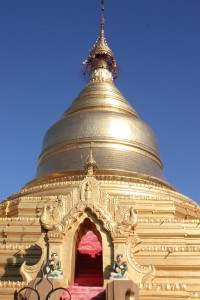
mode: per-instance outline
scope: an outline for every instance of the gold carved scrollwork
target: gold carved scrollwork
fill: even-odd
[[[142,283],[144,284],[151,283],[154,278],[156,274],[156,271],[154,266],[152,265],[145,267],[147,266],[142,266],[136,262],[136,261],[134,258],[134,254],[137,250],[137,248],[136,248],[141,242],[137,234],[133,234],[132,236],[131,234],[127,240],[127,258],[129,263],[134,270],[134,271],[136,274],[136,278],[139,278],[139,282],[137,283]]]
[[[62,221],[62,201],[55,201],[55,203],[54,204],[46,205],[44,206],[43,211],[41,215],[40,220],[41,224],[45,229],[50,230],[62,231],[63,230]]]
[[[42,250],[42,253],[39,261],[37,264],[33,265],[30,266],[26,265],[26,261],[24,261],[19,270],[24,282],[28,282],[34,279],[41,270],[46,258],[47,250],[46,245],[44,239],[44,233],[38,240],[35,244],[37,246]]]
[[[125,243],[114,243],[114,257],[117,257],[118,254],[123,254],[124,259],[126,259],[126,249],[127,247]]]
[[[71,227],[73,223],[77,221],[78,217],[83,214],[84,211],[88,209],[89,210],[102,222],[105,229],[114,234],[115,234],[117,226],[116,222],[113,219],[111,214],[109,213],[96,203],[94,203],[85,201],[79,203],[73,208],[69,211],[69,212],[64,218],[62,223],[65,231],[66,231]]]
[[[111,214],[98,204],[97,203],[93,203],[89,201],[83,201],[85,202],[80,202],[68,212],[68,213],[63,219],[62,224],[64,232],[66,232],[78,218],[82,215],[85,210],[89,209],[103,224],[104,228],[110,232],[112,238],[119,237],[119,236],[124,237],[126,237],[133,233],[133,227],[134,229],[137,223],[137,219],[134,214],[133,216],[133,212],[132,208],[130,209],[129,218],[125,220],[124,219],[118,224],[116,223]]]
[[[123,219],[120,221],[118,221],[118,232],[125,235],[133,232],[137,224],[137,217],[134,211],[133,207],[125,207],[127,206],[123,207]]]

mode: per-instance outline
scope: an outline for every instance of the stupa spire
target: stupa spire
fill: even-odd
[[[113,52],[112,51],[109,47],[106,40],[104,26],[105,28],[104,7],[105,3],[104,0],[101,0],[101,13],[102,11],[101,17],[101,21],[100,34],[95,44],[89,54],[88,58],[83,63],[85,66],[84,74],[92,75],[93,71],[100,68],[105,69],[106,69],[112,74],[112,78],[116,80],[117,74],[116,76],[117,71],[117,67]]]
[[[104,3],[105,5],[104,0],[101,0],[101,9],[102,13],[101,22],[101,30],[104,30],[104,25],[105,21],[104,16]]]

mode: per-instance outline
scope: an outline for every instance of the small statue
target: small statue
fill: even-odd
[[[48,278],[46,277],[51,278],[61,278],[63,277],[63,273],[61,269],[61,260],[60,262],[59,257],[57,253],[53,253],[51,254],[51,258],[48,262],[46,266],[46,270],[47,274],[43,277]]]
[[[124,259],[122,254],[118,254],[117,257],[117,261],[114,261],[113,266],[112,268],[113,272],[111,272],[111,277],[109,278],[113,280],[118,279],[128,279],[127,277],[128,267],[126,261]]]

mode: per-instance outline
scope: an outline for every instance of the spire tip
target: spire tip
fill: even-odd
[[[95,44],[90,52],[89,57],[83,63],[85,66],[83,72],[84,75],[88,75],[91,76],[92,72],[97,68],[102,68],[106,69],[111,73],[111,77],[116,80],[117,74],[117,67],[113,52],[112,51],[107,44],[104,32],[104,25],[105,21],[104,16],[104,9],[105,1],[101,0],[101,10],[102,14],[101,19],[101,25],[100,34]]]

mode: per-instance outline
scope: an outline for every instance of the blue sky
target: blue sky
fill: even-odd
[[[1,137],[0,163],[1,167],[0,178],[0,200],[17,191],[26,183],[34,177],[44,134],[53,123],[58,120],[86,83],[81,76],[81,63],[87,58],[89,50],[95,42],[99,33],[100,9],[100,0],[75,0],[71,1],[67,0],[8,0],[0,2],[0,114]],[[105,0],[106,35],[108,43],[114,53],[120,69],[120,74],[116,84],[126,98],[133,106],[141,118],[153,128],[159,143],[161,156],[164,166],[164,173],[168,181],[176,187],[178,191],[200,202],[200,79],[200,0]]]

